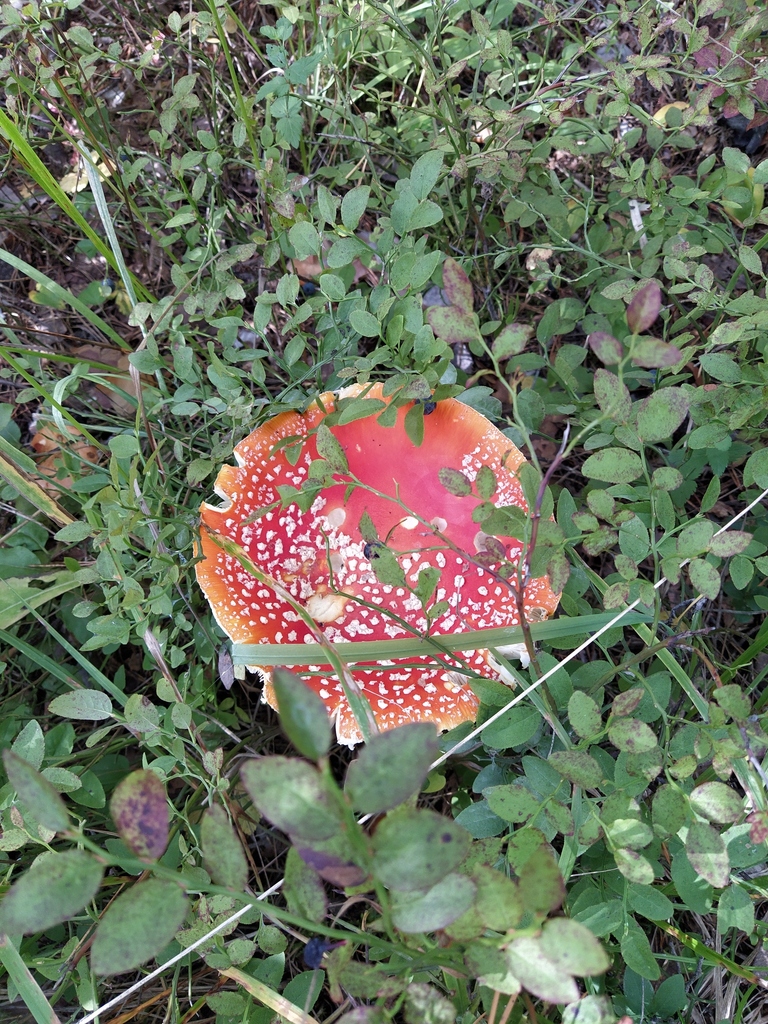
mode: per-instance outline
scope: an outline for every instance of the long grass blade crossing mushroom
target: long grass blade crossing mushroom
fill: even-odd
[[[235,448],[236,466],[223,466],[214,486],[224,505],[202,504],[201,560],[196,575],[220,626],[236,644],[315,644],[317,628],[330,643],[446,635],[520,624],[513,579],[508,582],[496,572],[500,563],[515,565],[523,546],[517,539],[484,535],[472,514],[483,501],[471,487],[484,466],[494,474],[495,492],[489,500],[496,506],[527,507],[515,472],[524,460],[518,448],[480,413],[452,398],[439,402],[424,419],[424,441],[417,447],[403,428],[408,405],[398,409],[394,426],[382,426],[375,417],[327,422],[341,400],[364,395],[386,408],[381,385],[348,387],[337,396],[324,394],[303,413],[285,412],[264,423]],[[410,658],[356,667],[355,676],[383,730],[411,721],[433,721],[441,731],[475,719],[479,701],[468,682],[467,667],[481,677],[499,678],[499,666],[486,649],[455,656]],[[304,681],[325,701],[340,743],[354,745],[362,738],[339,681],[326,670],[311,665]],[[527,580],[521,603],[528,621],[540,621],[555,612],[559,600],[546,577]],[[279,593],[254,577],[216,543],[215,534],[234,540],[254,563],[312,617],[314,631]],[[318,458],[318,441],[328,429],[341,455],[338,470],[323,479],[314,496],[306,491]],[[269,669],[259,668],[265,676],[265,699],[275,708]],[[303,489],[306,509],[281,499]]]

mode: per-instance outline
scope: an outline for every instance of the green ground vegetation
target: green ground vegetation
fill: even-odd
[[[373,0],[84,4],[0,2],[0,598],[0,932],[0,1020],[79,1020],[176,955],[175,963],[100,1020],[268,1024],[274,1020],[355,1024],[609,1024],[617,1019],[700,1024],[764,1021],[768,811],[765,770],[768,649],[768,301],[766,297],[768,14],[759,0],[549,0]],[[495,422],[530,460],[522,482],[545,527],[518,524],[530,558],[561,585],[566,631],[544,632],[530,667],[514,669],[519,689],[548,678],[512,708],[508,688],[480,680],[480,736],[416,725],[371,737],[356,760],[332,744],[324,712],[290,672],[277,674],[281,720],[263,705],[256,675],[232,683],[227,644],[194,580],[199,507],[239,440],[278,411],[303,408],[322,391],[383,380],[398,402],[454,395]],[[630,604],[634,613],[565,663],[570,651]]]

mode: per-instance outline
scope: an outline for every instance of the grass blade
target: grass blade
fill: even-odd
[[[37,1024],[60,1024],[60,1020],[35,979],[27,967],[18,951],[7,936],[0,934],[0,961],[16,987],[21,997]]]
[[[524,642],[523,630],[516,626],[473,631],[456,635],[382,641],[360,641],[332,645],[336,656],[345,663],[425,656],[437,651],[444,653],[471,650]],[[264,644],[232,644],[232,656],[235,664],[259,665],[298,665],[331,664],[330,659],[324,647],[319,644],[284,645]],[[531,631],[534,640],[540,642],[563,637],[594,632],[616,617],[613,613],[600,613],[572,619],[561,618],[545,623],[532,624]],[[623,619],[623,623],[634,625],[651,621],[651,616],[632,612]]]
[[[74,519],[36,483],[19,470],[0,454],[0,475],[23,497],[49,518],[63,526],[75,523]]]

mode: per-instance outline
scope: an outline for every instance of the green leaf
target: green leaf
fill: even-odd
[[[331,727],[324,703],[299,677],[283,668],[277,666],[273,671],[273,685],[278,704],[281,725],[287,737],[300,754],[316,762],[327,755],[331,744]],[[328,436],[338,445],[337,440],[328,432]]]
[[[472,485],[468,478],[462,472],[447,467],[443,467],[438,472],[438,478],[442,486],[450,493],[456,496],[460,497],[469,496],[472,492]]]
[[[364,337],[378,338],[381,333],[381,325],[374,315],[364,310],[356,309],[350,314],[349,321],[354,330]]]
[[[754,249],[747,245],[740,245],[738,251],[739,263],[750,273],[763,276],[763,269],[761,260],[759,255]]]
[[[536,339],[542,344],[546,344],[553,336],[566,334],[572,331],[577,323],[583,316],[584,306],[578,299],[568,298],[554,301],[547,307],[543,316],[536,327]]]
[[[433,189],[441,172],[443,164],[443,154],[437,150],[432,149],[420,156],[413,165],[410,175],[410,188],[417,200],[425,200]]]
[[[326,261],[329,268],[338,269],[349,265],[356,259],[364,255],[369,251],[367,247],[355,237],[344,237],[334,242],[327,254]]]
[[[634,849],[629,847],[615,849],[614,856],[617,868],[628,881],[645,885],[650,885],[654,878],[654,872],[651,863],[641,854]]]
[[[724,353],[711,353],[700,356],[700,363],[703,370],[716,381],[734,384],[742,382],[742,373],[738,363],[730,356]]]
[[[668,920],[674,915],[674,905],[661,891],[648,884],[642,884],[630,883],[627,888],[628,901],[633,910],[652,921]]]
[[[601,368],[594,373],[594,393],[599,407],[604,414],[620,422],[627,422],[632,410],[632,403],[629,391],[616,375]]]
[[[685,847],[688,860],[699,875],[716,888],[723,888],[729,883],[730,867],[727,850],[720,834],[708,824],[696,821],[690,825]]]
[[[568,718],[575,732],[582,738],[591,738],[599,734],[602,728],[602,719],[599,707],[589,695],[580,690],[575,690],[569,699],[568,706]]]
[[[407,284],[412,291],[418,291],[429,281],[441,260],[442,254],[437,250],[416,258],[412,266],[408,283]],[[418,359],[418,349],[415,345],[414,351]]]
[[[325,297],[334,302],[338,302],[343,300],[346,294],[346,286],[342,278],[330,273],[325,273],[320,276],[319,283],[320,290]]]
[[[10,935],[27,934],[42,932],[73,917],[94,897],[100,885],[104,868],[89,854],[75,849],[59,853],[46,853],[13,885],[3,898],[0,907],[0,931]]]
[[[592,932],[583,925],[569,918],[562,917],[550,919],[544,923],[540,946],[551,961],[565,974],[590,977],[605,973],[610,965],[610,960]]]
[[[745,531],[731,530],[712,537],[709,547],[709,552],[718,557],[730,557],[738,555],[746,549],[753,540],[752,535]]]
[[[541,800],[521,784],[510,784],[508,785],[490,786],[483,789],[483,796],[487,801],[492,812],[507,822],[522,823],[534,816],[539,810],[541,806]]]
[[[542,722],[542,718],[540,714],[535,708],[518,705],[509,709],[494,722],[484,729],[482,735],[482,741],[486,746],[499,750],[520,746],[531,740],[538,730]]]
[[[637,414],[637,433],[642,440],[650,443],[659,442],[670,437],[685,420],[689,410],[689,399],[680,387],[667,387],[657,391],[640,403]]]
[[[412,723],[374,735],[349,767],[344,788],[357,811],[368,814],[392,809],[420,791],[439,749],[436,730],[431,723]],[[394,764],[398,769],[393,772]]]
[[[400,891],[410,891],[428,888],[436,884],[460,863],[468,851],[471,840],[469,834],[454,822],[428,810],[405,808],[388,814],[375,831],[372,838],[374,872],[388,888]]]
[[[500,871],[483,864],[478,864],[473,868],[472,877],[478,888],[475,907],[486,927],[502,932],[518,926],[525,916],[526,911],[520,893],[519,885]]]
[[[288,852],[284,872],[285,881],[283,891],[290,911],[312,921],[320,923],[325,918],[327,910],[327,901],[324,886],[319,876],[301,857],[295,848],[291,847]]]
[[[692,585],[701,595],[713,601],[720,593],[720,573],[711,563],[699,558],[695,558],[689,564],[688,571]]]
[[[680,789],[671,785],[663,785],[654,793],[652,808],[652,818],[654,829],[658,835],[665,836],[676,835],[685,823],[687,816],[687,799]]]
[[[463,828],[474,838],[479,839],[497,836],[508,830],[508,823],[490,810],[487,801],[481,800],[470,804],[458,813],[455,820]]]
[[[404,427],[406,434],[409,439],[416,447],[420,447],[423,442],[424,436],[424,410],[422,404],[416,403],[407,411],[404,421]]]
[[[743,813],[743,800],[736,792],[724,783],[716,781],[711,781],[699,785],[690,793],[689,798],[692,809],[701,816],[712,822],[723,823],[733,823],[739,820]]]
[[[224,808],[216,803],[205,810],[201,823],[201,847],[206,868],[216,884],[230,888],[241,893],[247,884],[249,870],[244,850]]]
[[[42,764],[45,751],[45,738],[41,727],[37,721],[32,719],[24,727],[14,741],[11,748],[14,754],[23,759],[35,769],[39,770]]]
[[[741,556],[736,556],[732,560],[729,566],[729,574],[733,582],[737,589],[742,590],[748,586],[754,576],[755,566],[749,559]]]
[[[55,788],[28,763],[10,750],[5,750],[2,755],[5,769],[11,786],[15,789],[20,801],[25,805],[40,824],[54,832],[66,831],[69,827],[70,821],[64,802]]]
[[[682,974],[673,974],[661,983],[655,993],[649,1009],[650,1014],[666,1020],[673,1020],[676,1014],[685,1009],[688,1002],[685,979]]]
[[[350,190],[343,198],[341,206],[341,216],[344,227],[351,232],[355,231],[367,207],[371,190],[369,186],[361,185]]]
[[[573,784],[588,789],[597,788],[603,782],[604,773],[598,762],[585,751],[570,750],[553,752],[548,759],[548,763]]]
[[[300,839],[328,839],[340,829],[340,817],[322,777],[315,768],[303,761],[276,756],[249,760],[243,766],[241,772],[243,783],[255,806],[278,828]]]
[[[708,520],[701,519],[689,524],[683,528],[678,536],[676,544],[678,555],[682,557],[693,557],[708,550],[714,531],[714,524]]]
[[[547,914],[555,910],[562,904],[565,894],[565,884],[557,863],[549,850],[546,846],[539,846],[537,852],[526,860],[522,867],[515,867],[519,880],[520,894],[526,909],[535,914]],[[535,845],[537,830],[532,830],[531,843]],[[508,860],[512,852],[508,850]]]
[[[638,289],[629,304],[626,311],[627,324],[634,335],[641,334],[648,330],[656,320],[661,310],[661,289],[657,281],[651,280]]]
[[[101,691],[88,689],[79,689],[57,696],[48,705],[49,712],[61,717],[85,721],[98,721],[106,719],[112,716],[112,703],[109,697]]]
[[[344,474],[349,473],[349,467],[346,455],[342,446],[325,423],[320,423],[317,429],[316,438],[316,445],[318,453],[328,464],[333,472]]]
[[[130,773],[116,787],[110,802],[110,813],[120,837],[128,848],[141,860],[154,861],[160,858],[167,848],[169,833],[169,809],[164,785],[154,770],[142,769]]]
[[[307,81],[314,73],[321,62],[323,56],[319,53],[310,53],[293,61],[285,70],[285,78],[293,85],[304,85]],[[293,148],[297,148],[298,144]]]
[[[521,990],[521,983],[513,974],[506,957],[504,951],[480,942],[469,942],[465,956],[465,960],[469,968],[480,983],[485,985],[494,990],[510,996],[516,996]],[[347,1024],[356,1024],[353,1020]]]
[[[152,878],[134,885],[111,903],[96,929],[91,952],[91,968],[96,975],[104,976],[131,971],[156,955],[171,941],[182,924],[187,914],[188,900],[182,889],[173,881]]]
[[[744,485],[747,487],[755,485],[763,489],[768,488],[768,448],[761,448],[750,456],[745,465],[743,475]]]
[[[641,977],[651,981],[658,980],[661,972],[650,946],[648,939],[643,930],[632,917],[627,917],[625,925],[625,930],[620,942],[622,958],[625,964]]]
[[[552,1003],[569,1003],[578,999],[579,993],[578,987],[571,977],[565,974],[559,965],[552,961],[544,950],[541,939],[525,936],[516,939],[506,947],[506,959],[511,971],[527,990],[539,998]]]
[[[300,221],[292,226],[289,231],[288,236],[290,243],[296,251],[296,257],[301,260],[305,260],[310,256],[319,254],[321,245],[320,237],[316,228],[310,223],[306,221]]]
[[[79,543],[93,535],[94,531],[93,527],[89,524],[85,522],[75,522],[63,527],[55,533],[55,539],[67,543]]]
[[[492,346],[492,350],[495,357],[500,360],[522,353],[525,349],[533,333],[533,328],[529,325],[515,322],[504,326],[494,340]]]
[[[430,200],[426,200],[419,204],[409,218],[408,225],[409,231],[414,231],[439,223],[442,219],[442,211],[436,203],[432,203]]]
[[[582,472],[585,477],[613,483],[630,483],[642,475],[643,471],[643,465],[639,456],[635,453],[626,449],[614,448],[605,448],[588,457],[582,467]]]
[[[688,909],[695,913],[702,914],[708,914],[712,908],[713,896],[712,886],[704,878],[699,875],[686,856],[681,853],[673,856],[671,872],[672,879],[680,899]]]
[[[654,749],[657,745],[657,738],[649,726],[645,723],[633,718],[622,717],[611,719],[608,730],[609,741],[620,750],[630,753],[638,753]]]
[[[91,770],[86,770],[80,775],[81,787],[69,795],[72,800],[80,805],[96,809],[103,808],[107,802],[102,784],[98,776]]]
[[[136,736],[141,736],[145,734],[151,734],[159,730],[160,726],[159,709],[144,694],[134,693],[128,697],[124,709],[126,727]]]
[[[118,434],[110,439],[108,443],[110,450],[115,457],[120,458],[130,458],[138,454],[140,450],[138,439],[132,434]]]
[[[653,471],[652,482],[653,486],[659,490],[666,492],[674,490],[683,484],[684,479],[679,470],[671,467],[661,467]]]
[[[472,880],[465,875],[450,873],[425,893],[420,892],[394,893],[392,905],[392,919],[395,926],[405,933],[426,933],[445,928],[471,907],[476,893],[476,887]]]
[[[754,931],[755,921],[755,912],[753,903],[748,892],[740,885],[733,883],[722,893],[718,904],[717,919],[717,929],[720,934],[724,934],[732,927],[749,935]]]

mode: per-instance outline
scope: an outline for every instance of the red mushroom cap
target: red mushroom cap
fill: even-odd
[[[458,469],[471,483],[484,465],[497,477],[493,505],[527,507],[515,471],[525,459],[515,445],[480,413],[453,399],[442,400],[424,420],[424,440],[418,447],[407,437],[403,422],[409,406],[398,409],[396,425],[384,428],[372,416],[329,426],[347,458],[349,473],[367,487],[350,485],[347,473],[334,474],[342,482],[323,487],[306,513],[293,503],[281,508],[278,486],[301,487],[318,457],[315,432],[339,401],[326,393],[303,414],[288,411],[268,421],[235,447],[236,466],[222,467],[214,488],[227,504],[219,508],[203,503],[201,541],[203,560],[196,565],[197,578],[221,627],[235,643],[316,644],[316,636],[291,606],[270,587],[257,581],[209,535],[208,529],[236,541],[252,561],[303,606],[330,642],[397,639],[402,637],[454,635],[473,630],[520,624],[515,592],[502,578],[473,560],[487,539],[471,515],[482,499],[474,495],[460,497],[446,489],[437,478],[441,468]],[[460,670],[462,664],[484,677],[498,677],[498,666],[484,649],[436,665],[433,658],[407,658],[355,672],[355,678],[369,701],[380,728],[392,728],[410,721],[433,720],[440,731],[475,718],[479,702]],[[321,696],[335,722],[339,742],[351,745],[363,739],[338,679],[314,666],[304,681]],[[366,512],[379,539],[393,552],[405,575],[406,587],[378,581],[372,562],[381,551],[361,534],[360,524]],[[537,622],[555,612],[559,599],[545,576],[527,582],[523,601],[527,619]],[[445,609],[428,624],[421,601],[411,591],[427,566],[441,572],[431,601],[446,602]],[[339,397],[359,396],[382,400],[382,385],[347,387]],[[304,440],[294,466],[280,443],[294,436]],[[519,540],[499,537],[513,563],[522,549]],[[266,676],[265,699],[276,707],[268,670],[260,669]]]

